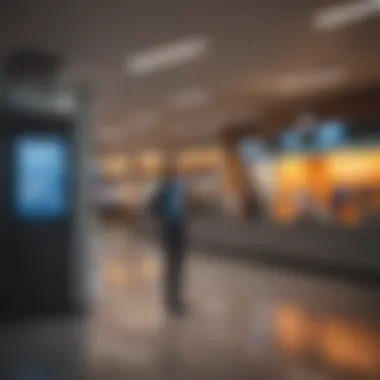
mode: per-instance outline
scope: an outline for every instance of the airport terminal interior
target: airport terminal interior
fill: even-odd
[[[68,1],[11,1],[0,11],[0,53],[15,47],[31,47],[63,57],[59,69],[53,68],[56,83],[65,88],[70,82],[87,88],[87,115],[80,138],[87,141],[75,146],[79,153],[70,153],[73,161],[84,155],[85,169],[76,180],[85,187],[82,200],[87,206],[85,228],[80,231],[81,251],[88,247],[78,280],[86,289],[86,311],[81,318],[79,334],[57,327],[54,331],[45,317],[34,318],[45,330],[76,338],[66,345],[72,361],[84,366],[89,379],[148,379],[371,380],[380,379],[380,60],[380,3],[376,0],[295,0],[284,2],[269,0],[202,1],[198,0]],[[167,241],[153,204],[169,170],[181,181],[184,216],[184,246],[181,294],[185,306],[180,315],[171,315],[165,302],[167,268],[172,246]],[[55,352],[54,340],[35,338],[35,352]],[[7,332],[0,327],[0,341],[11,342],[11,336],[7,324]],[[16,339],[0,351],[17,346],[33,347]],[[53,106],[62,109],[69,107],[62,97]],[[65,201],[57,201],[56,217],[65,206]],[[63,185],[55,197],[66,197]],[[55,156],[58,163],[67,153]],[[56,266],[65,264],[63,259],[56,260]],[[55,170],[67,170],[60,163]],[[19,377],[36,380],[46,377]],[[65,251],[57,246],[55,254]]]

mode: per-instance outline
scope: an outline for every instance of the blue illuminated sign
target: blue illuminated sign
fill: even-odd
[[[64,140],[53,136],[25,136],[18,137],[14,144],[15,170],[14,209],[16,217],[23,219],[53,219],[62,217],[66,214],[68,206],[68,190],[67,186],[68,178],[68,154],[67,145]]]
[[[281,136],[281,144],[282,148],[286,151],[297,151],[302,150],[303,146],[302,140],[299,132],[298,134],[298,131],[292,130],[284,132]]]
[[[341,120],[335,119],[333,120],[327,120],[320,125],[315,139],[315,146],[319,149],[326,149],[338,146],[347,142],[348,137],[348,133],[347,124]]]
[[[298,130],[290,130],[282,133],[280,142],[282,149],[286,152],[306,152],[319,151],[339,146],[346,143],[348,138],[348,134],[347,125],[345,121],[338,119],[329,119],[323,121],[317,125],[315,129],[306,134]]]

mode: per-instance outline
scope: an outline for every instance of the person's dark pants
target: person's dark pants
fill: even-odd
[[[183,305],[182,302],[182,283],[184,260],[185,250],[184,227],[182,224],[174,224],[170,225],[165,225],[163,232],[163,239],[165,259],[165,274],[164,272],[165,280],[165,301],[167,309],[170,313],[177,314],[181,313]]]

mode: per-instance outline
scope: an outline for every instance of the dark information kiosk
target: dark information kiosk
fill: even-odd
[[[39,352],[38,346],[31,348],[31,340],[35,346],[40,340],[50,341],[53,346],[65,340],[65,352],[70,352],[68,339],[81,335],[74,332],[71,321],[80,319],[87,307],[86,242],[88,214],[85,173],[89,156],[87,129],[88,95],[84,89],[74,86],[62,85],[58,79],[60,59],[53,55],[36,51],[22,51],[14,54],[3,63],[0,87],[0,294],[2,327],[1,332],[0,356],[6,357],[13,342],[15,350],[12,359],[8,358],[7,378],[40,378],[26,373],[39,372],[34,368],[37,357],[42,367],[47,354]],[[28,353],[21,354],[20,348],[29,346]],[[17,375],[11,371],[24,371],[25,375]],[[15,332],[10,338],[9,331]],[[6,343],[8,337],[12,342]]]

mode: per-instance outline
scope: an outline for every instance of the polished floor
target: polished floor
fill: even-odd
[[[161,257],[158,248],[129,233],[123,228],[99,228],[93,239],[93,253],[101,270],[99,279],[95,282],[99,295],[90,330],[90,361],[95,379],[258,379],[262,380],[281,379],[297,380],[320,379],[380,379],[380,310],[378,290],[336,280],[245,264],[205,256],[200,252],[189,252],[186,270],[185,297],[190,311],[181,321],[167,317],[162,307],[161,276]]]

